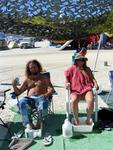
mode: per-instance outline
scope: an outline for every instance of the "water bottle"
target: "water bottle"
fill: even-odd
[[[28,138],[33,139],[33,133],[32,128],[31,130],[29,124],[27,124],[27,126],[25,130],[25,137]]]
[[[67,119],[65,119],[63,126],[62,124],[62,129],[63,137],[68,138],[72,137],[73,135],[73,128],[71,122]]]
[[[19,85],[19,77],[16,77],[15,80],[16,80],[16,84]]]
[[[36,129],[38,130],[33,130],[33,138],[40,137],[41,137],[42,134],[41,129]]]
[[[28,138],[32,139],[37,137],[41,137],[42,134],[41,129],[33,130],[35,129],[30,129],[30,127],[28,123],[25,130],[25,137]]]

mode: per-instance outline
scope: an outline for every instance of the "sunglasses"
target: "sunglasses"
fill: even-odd
[[[79,60],[74,60],[77,61],[85,61],[85,59],[77,59]]]

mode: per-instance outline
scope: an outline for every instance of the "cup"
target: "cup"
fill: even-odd
[[[108,62],[106,61],[104,61],[104,66],[108,66]]]

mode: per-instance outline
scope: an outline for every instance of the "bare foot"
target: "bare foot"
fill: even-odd
[[[86,122],[87,125],[92,125],[92,121],[89,119],[87,119]]]
[[[73,123],[74,122],[73,124],[76,126],[79,125],[79,120],[78,119],[74,119]]]
[[[27,126],[30,130],[33,129],[34,129],[34,124],[28,124]]]

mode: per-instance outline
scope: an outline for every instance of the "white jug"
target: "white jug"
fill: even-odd
[[[32,139],[37,137],[41,137],[41,133],[42,135],[41,130],[42,129],[33,130],[35,129],[30,129],[29,124],[27,124],[27,126],[25,130],[25,137],[28,138]]]
[[[33,139],[33,132],[31,128],[31,130],[26,128],[25,131],[25,137],[28,138]]]
[[[72,137],[73,135],[73,128],[71,122],[67,119],[65,119],[63,126],[62,124],[62,129],[63,137],[68,138]]]

